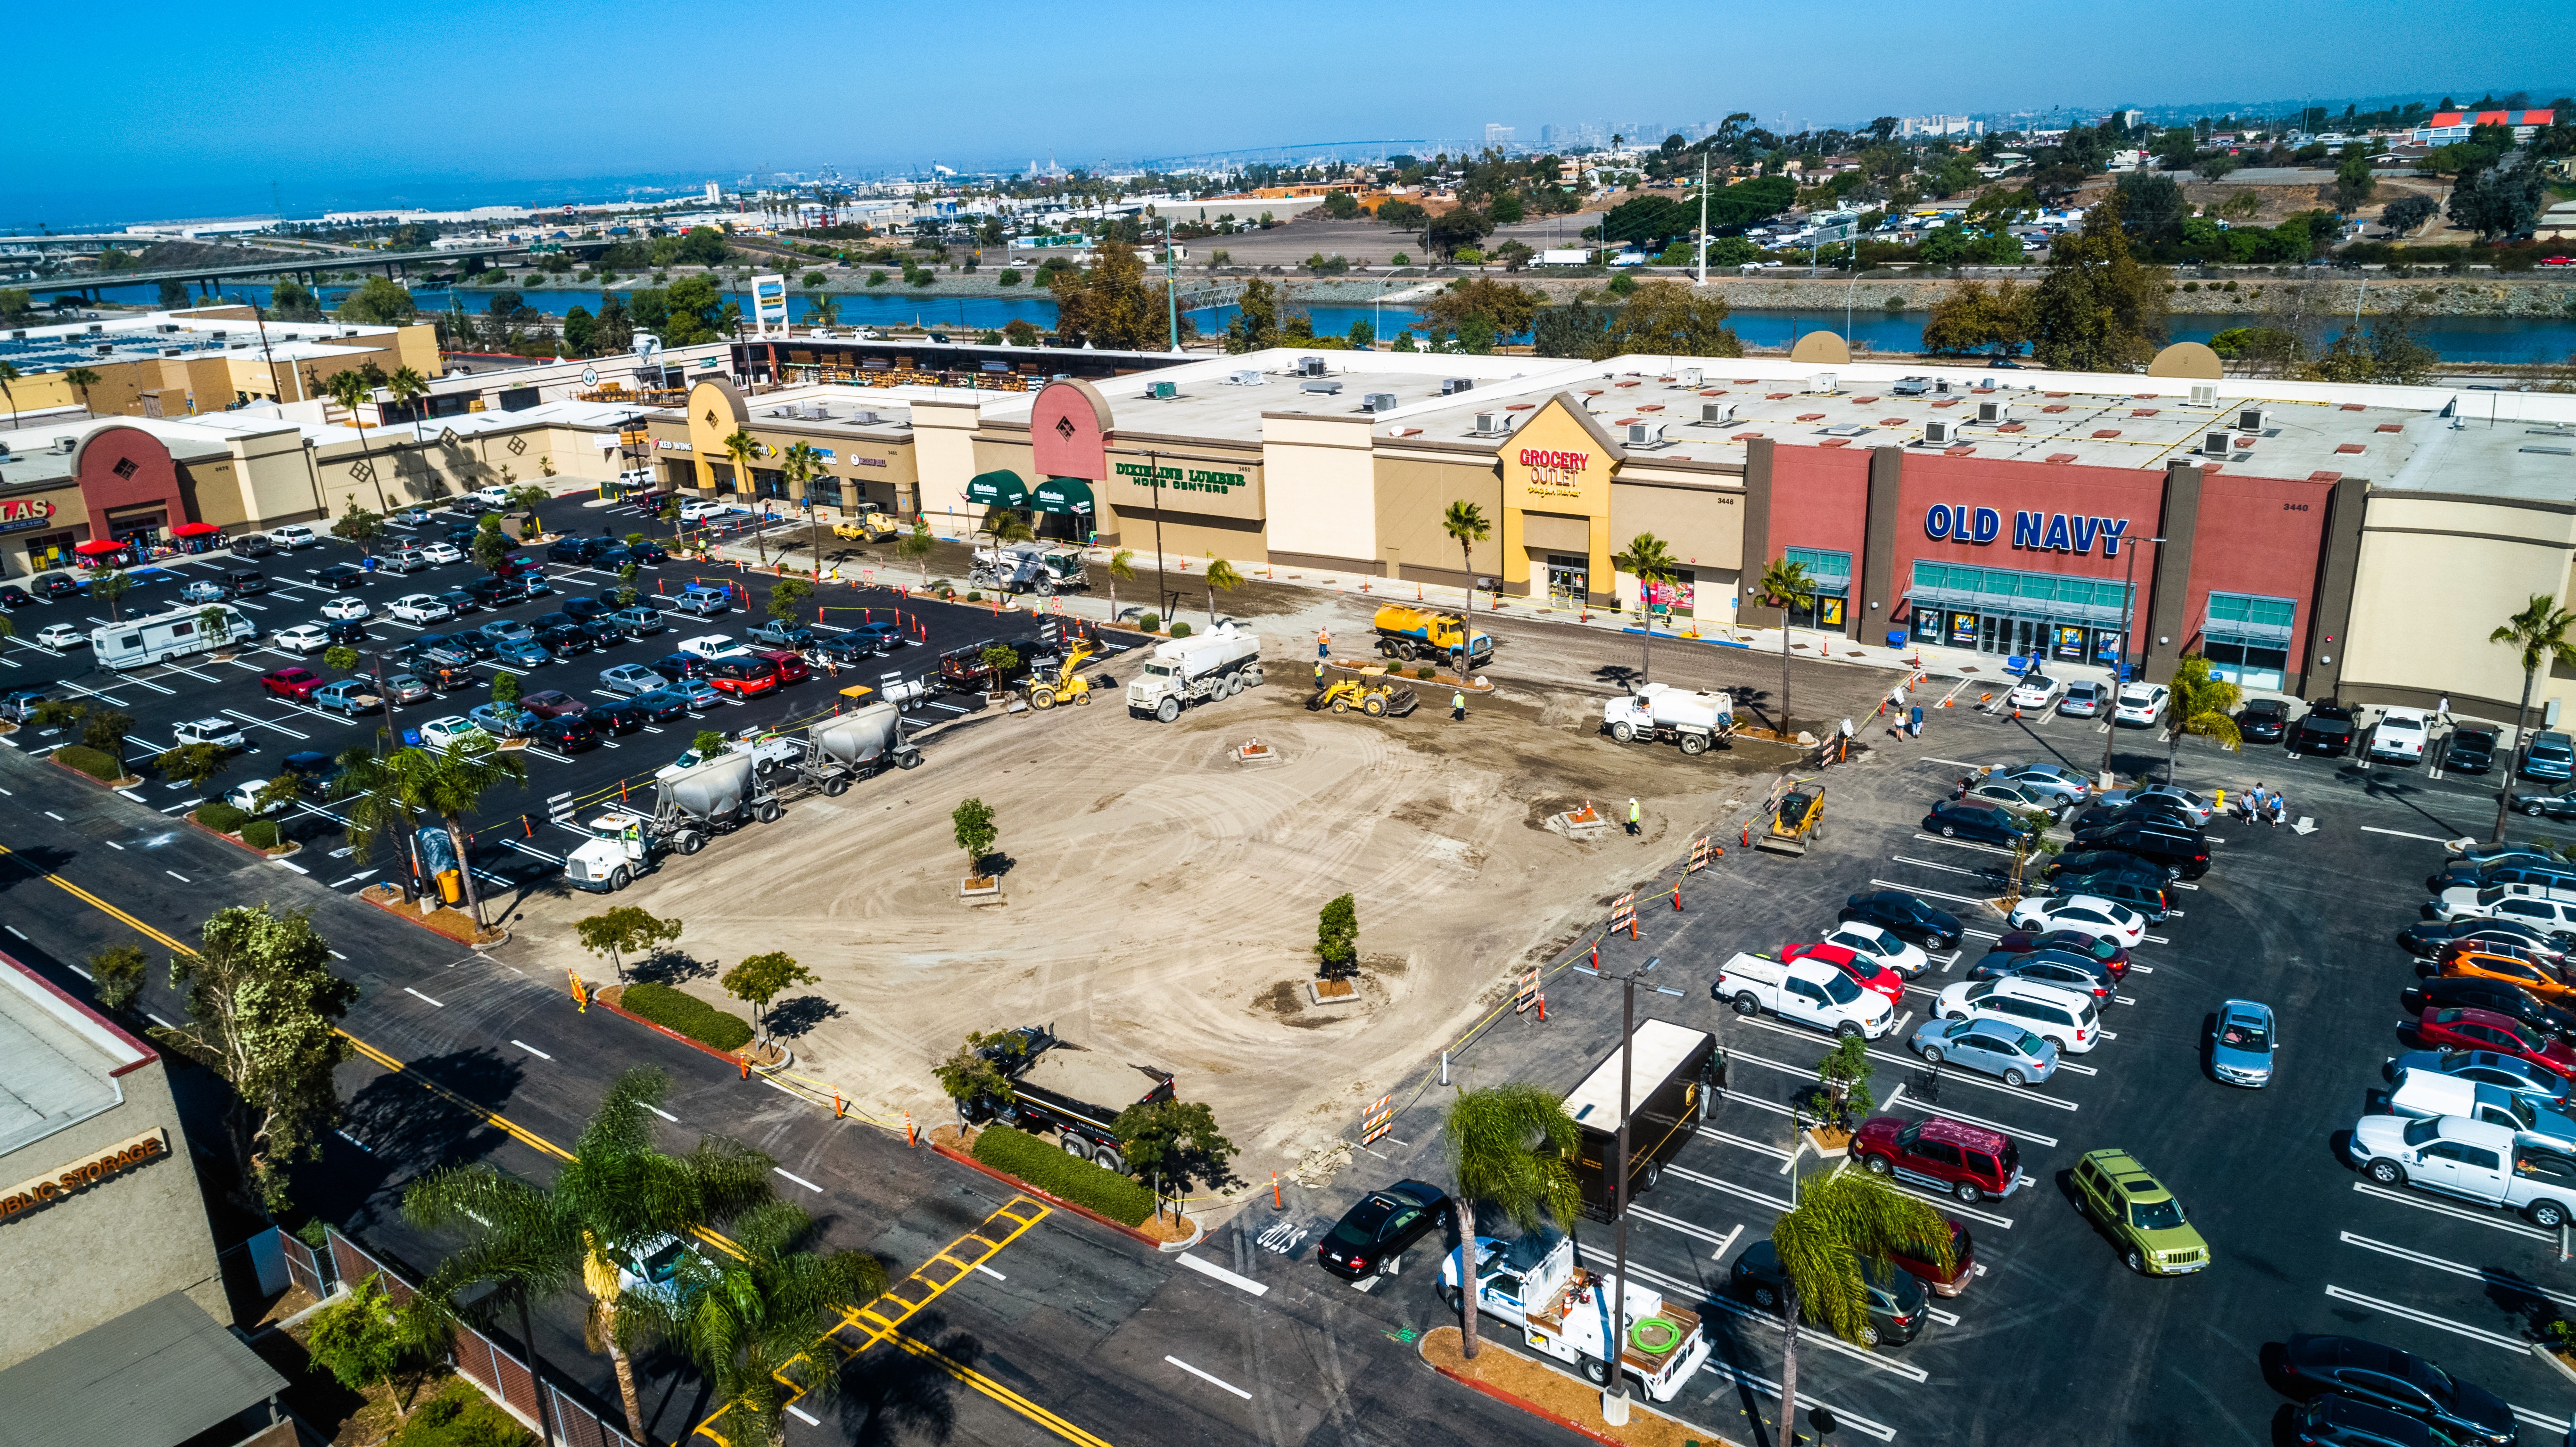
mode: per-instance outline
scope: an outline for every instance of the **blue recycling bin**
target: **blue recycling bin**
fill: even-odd
[[[1910,635],[1906,629],[1892,629],[1887,632],[1886,637],[1888,646],[1892,648],[1903,648],[1909,640]]]

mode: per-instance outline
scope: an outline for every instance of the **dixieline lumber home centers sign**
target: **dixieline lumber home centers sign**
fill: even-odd
[[[1246,483],[1247,474],[1174,466],[1158,466],[1147,463],[1117,463],[1113,465],[1116,475],[1132,479],[1139,486],[1178,490],[1229,494]]]
[[[89,1157],[42,1176],[16,1184],[0,1194],[0,1220],[9,1220],[59,1202],[80,1190],[169,1154],[165,1129],[157,1128],[109,1147]]]
[[[2015,511],[2011,546],[2020,549],[2088,555],[2098,540],[2104,558],[2116,557],[2130,524],[2130,519],[2027,511]],[[1936,504],[1927,511],[1924,530],[1928,538],[1974,545],[1989,544],[2001,535],[2002,518],[1995,508]]]

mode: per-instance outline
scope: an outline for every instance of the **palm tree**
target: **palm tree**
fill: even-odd
[[[409,407],[430,393],[430,384],[415,368],[406,365],[397,369],[388,380],[386,389],[394,403]],[[421,440],[419,411],[415,409],[413,413],[416,448]]]
[[[784,473],[796,496],[795,500],[801,502],[809,516],[809,546],[814,557],[818,578],[820,567],[819,528],[810,491],[811,482],[826,474],[827,470],[820,453],[804,441],[798,440],[784,454]]]
[[[1134,581],[1137,575],[1134,567],[1132,551],[1122,548],[1114,551],[1107,565],[1107,571],[1110,579],[1109,596],[1110,610],[1109,621],[1114,625],[1118,618],[1117,595],[1117,584],[1121,581]]]
[[[1243,579],[1227,560],[1212,559],[1202,575],[1207,590],[1210,628],[1215,627],[1214,599],[1219,591],[1230,592],[1243,583]]]
[[[772,1201],[745,1214],[733,1236],[734,1255],[718,1263],[686,1256],[668,1290],[624,1293],[617,1306],[617,1331],[627,1351],[669,1341],[689,1355],[730,1417],[728,1440],[777,1444],[783,1440],[783,1413],[791,1400],[826,1405],[838,1394],[838,1354],[814,1355],[819,1341],[848,1310],[883,1293],[886,1273],[873,1256],[854,1250],[822,1254],[796,1249],[812,1230],[811,1218],[792,1202]]]
[[[1462,1310],[1463,1353],[1470,1358],[1478,1353],[1475,1207],[1481,1203],[1498,1207],[1523,1232],[1537,1229],[1543,1218],[1568,1226],[1581,1209],[1581,1192],[1569,1162],[1580,1145],[1580,1126],[1564,1112],[1561,1096],[1529,1082],[1462,1092],[1449,1108],[1441,1131],[1457,1192],[1454,1219],[1460,1237],[1461,1291],[1453,1305]]]
[[[395,841],[397,856],[407,856],[423,807],[416,786],[421,750],[404,748],[384,757],[363,746],[351,746],[336,759],[339,770],[330,783],[330,798],[343,804],[344,828],[354,859],[370,859],[375,844],[389,836]],[[405,857],[395,870],[406,904],[417,900],[415,876]]]
[[[1778,729],[1784,738],[1793,736],[1790,718],[1790,624],[1794,609],[1814,606],[1815,588],[1803,565],[1784,558],[1771,561],[1766,567],[1759,584],[1766,605],[1781,609],[1783,681]]]
[[[363,422],[358,413],[359,406],[372,398],[373,390],[355,369],[345,369],[332,375],[325,385],[326,395],[350,414],[350,424],[359,431],[363,455],[378,496],[380,512],[387,508],[380,476],[373,466],[371,449],[368,444]]]
[[[751,464],[762,445],[745,429],[738,429],[723,440],[722,446],[734,465],[738,495],[757,498],[753,485]],[[756,544],[762,564],[766,564],[765,529],[756,533]]]
[[[62,375],[65,383],[76,388],[80,393],[84,410],[89,411],[91,406],[90,388],[103,380],[101,374],[90,368],[83,366],[67,369]]]
[[[414,784],[424,811],[439,816],[457,856],[460,882],[478,932],[485,924],[480,896],[474,884],[463,817],[475,810],[485,792],[506,780],[525,787],[528,775],[524,762],[516,754],[506,754],[487,744],[477,749],[455,742],[436,754],[422,753]]]
[[[1653,619],[1653,595],[1658,585],[1672,581],[1680,569],[1662,541],[1649,531],[1634,536],[1627,552],[1613,556],[1614,567],[1639,578],[1640,602],[1645,624],[1645,641],[1640,681],[1651,681],[1651,643]]]
[[[1471,611],[1475,577],[1472,560],[1472,545],[1490,539],[1490,525],[1479,507],[1470,501],[1452,501],[1442,517],[1443,531],[1460,545],[1467,579],[1465,586]]]
[[[0,396],[6,396],[11,413],[11,425],[14,431],[17,420],[17,410],[14,398],[14,393],[9,384],[19,379],[20,374],[13,364],[0,361]]]
[[[2213,675],[2206,657],[2194,654],[2181,660],[2171,685],[2171,718],[2175,721],[2169,731],[2169,753],[2166,783],[2174,783],[2180,738],[2187,734],[2211,738],[2232,751],[2241,744],[2241,732],[2231,716],[2240,701],[2238,685]]]
[[[658,1070],[636,1069],[617,1077],[550,1187],[533,1186],[482,1164],[440,1169],[410,1186],[402,1203],[406,1215],[427,1230],[468,1226],[468,1244],[444,1262],[422,1292],[443,1303],[478,1285],[493,1285],[516,1306],[532,1372],[541,1371],[530,1331],[532,1300],[558,1293],[579,1280],[592,1298],[585,1339],[605,1345],[615,1365],[632,1436],[644,1441],[640,1407],[617,1319],[621,1299],[617,1261],[634,1259],[642,1246],[750,1213],[769,1196],[770,1158],[721,1137],[706,1137],[685,1157],[660,1152],[647,1114],[668,1094],[668,1080]]]
[[[898,541],[896,549],[899,556],[919,565],[922,591],[927,592],[927,561],[936,544],[926,519],[917,517],[911,530]]]
[[[1802,1317],[1811,1316],[1846,1342],[1865,1346],[1876,1342],[1877,1332],[1868,1319],[1869,1296],[1860,1261],[1901,1249],[1926,1256],[1946,1273],[1954,1262],[1947,1223],[1932,1206],[1861,1173],[1839,1172],[1802,1191],[1798,1207],[1776,1220],[1771,1239],[1782,1268],[1784,1339],[1780,1402],[1781,1441],[1794,1443],[1798,1330]],[[1867,1157],[1873,1171],[1883,1168],[1884,1157]]]
[[[2491,632],[2490,641],[2515,647],[2525,679],[2515,721],[2517,746],[2521,742],[2537,674],[2544,665],[2576,669],[2576,641],[2569,640],[2570,627],[2576,627],[2576,616],[2547,595],[2533,594],[2525,609]],[[2508,815],[2513,769],[2501,770],[2497,799],[2497,814],[2491,840],[2502,841]]]

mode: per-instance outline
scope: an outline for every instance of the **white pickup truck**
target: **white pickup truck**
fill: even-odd
[[[2554,1230],[2576,1219],[2576,1156],[2560,1150],[2517,1144],[2517,1132],[2501,1125],[2454,1116],[2422,1118],[2386,1114],[2361,1116],[2348,1137],[2347,1154],[2371,1180],[2383,1186],[2412,1185],[2519,1212],[2544,1229]]]
[[[1551,1231],[1509,1240],[1478,1236],[1478,1310],[1507,1323],[1529,1348],[1576,1366],[1587,1381],[1606,1388],[1611,1379],[1605,1345],[1617,1290],[1610,1276],[1577,1266],[1573,1239]],[[1668,1301],[1653,1287],[1631,1278],[1625,1288],[1620,1366],[1656,1402],[1669,1402],[1687,1385],[1710,1352],[1698,1315]],[[1457,1251],[1444,1253],[1440,1295],[1453,1311],[1462,1298]]]
[[[1894,1027],[1894,1007],[1885,996],[1863,989],[1840,969],[1810,958],[1785,962],[1757,954],[1738,953],[1728,960],[1711,986],[1712,997],[1748,1017],[1767,1010],[1786,1021],[1809,1026],[1841,1037],[1862,1036],[1874,1041],[1888,1034]]]

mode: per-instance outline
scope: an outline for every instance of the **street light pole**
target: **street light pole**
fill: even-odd
[[[2112,787],[2112,755],[2117,736],[2117,698],[2127,679],[2132,624],[2134,619],[2134,567],[2137,553],[2133,550],[2128,555],[2118,658],[2115,663],[2112,727],[2106,732],[2102,771],[2102,789]],[[2158,537],[2128,542],[2131,549],[2144,544],[2162,544],[2166,539]]]
[[[1625,1425],[1630,1411],[1622,1360],[1626,1335],[1625,1310],[1631,1158],[1631,1130],[1635,989],[1640,978],[1660,962],[1660,956],[1650,958],[1642,965],[1617,977],[1623,988],[1619,1111],[1615,1169],[1609,1194],[1615,1227],[1613,1297],[1604,1346],[1604,1362],[1609,1375],[1601,1398],[1605,1424]]]

